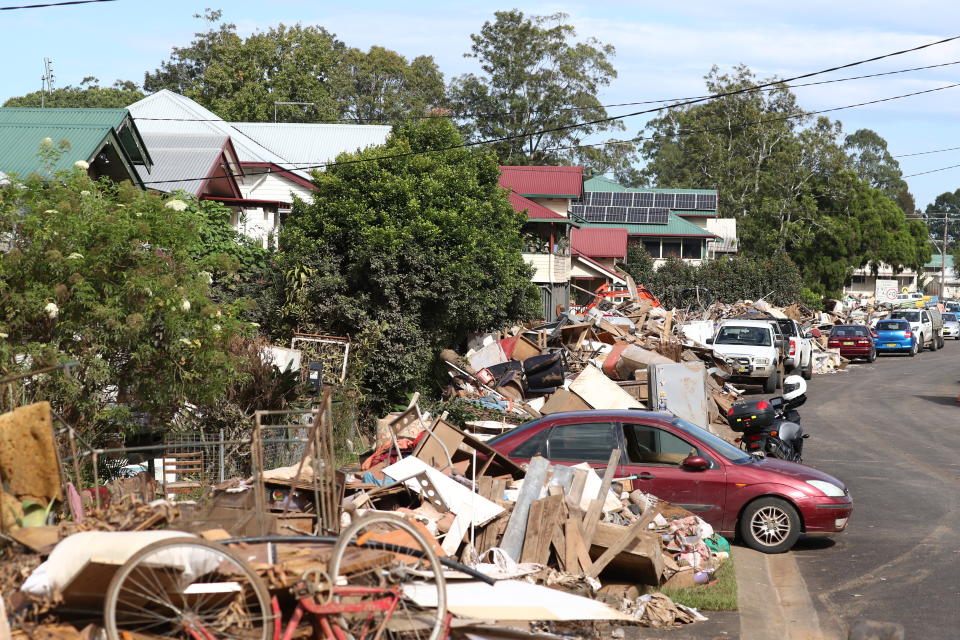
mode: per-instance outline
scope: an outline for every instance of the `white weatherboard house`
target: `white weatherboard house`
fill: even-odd
[[[152,156],[155,148],[162,158],[142,180],[147,188],[168,192],[182,190],[201,198],[220,201],[233,210],[232,222],[237,229],[267,245],[295,198],[308,199],[314,187],[310,177],[311,168],[331,162],[340,154],[383,144],[392,130],[389,126],[373,125],[290,123],[247,123],[229,122],[190,99],[167,90],[161,90],[129,106],[129,110]]]

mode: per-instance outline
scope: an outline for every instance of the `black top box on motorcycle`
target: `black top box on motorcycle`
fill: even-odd
[[[732,430],[740,432],[750,429],[762,429],[772,425],[775,415],[774,407],[767,401],[741,402],[734,404],[728,412],[726,418],[728,423]]]

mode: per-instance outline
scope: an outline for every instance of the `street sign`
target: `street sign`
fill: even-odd
[[[878,303],[887,302],[892,302],[896,300],[898,292],[898,282],[895,280],[885,280],[877,279],[875,287],[875,298]]]

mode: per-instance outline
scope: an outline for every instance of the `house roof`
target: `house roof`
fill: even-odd
[[[500,185],[526,197],[557,198],[580,198],[583,188],[583,169],[579,166],[500,166],[501,174]]]
[[[113,146],[134,182],[138,182],[139,176],[132,166],[137,163],[150,169],[152,160],[135,125],[126,109],[68,109],[0,108],[0,169],[8,173],[29,174],[40,169],[40,161],[37,155],[41,141],[47,137],[57,142],[64,139],[71,144],[52,166],[54,170],[67,169],[80,159],[91,163],[105,146]]]
[[[591,258],[625,258],[627,251],[627,230],[621,227],[593,227],[589,228],[573,229],[571,236],[571,249],[575,252]]]
[[[583,191],[624,192],[676,193],[687,193],[694,194],[713,195],[717,194],[717,190],[713,189],[685,189],[663,188],[645,188],[625,187],[614,180],[603,176],[595,176],[583,182]]]
[[[638,224],[616,223],[601,223],[585,222],[581,223],[581,228],[599,228],[603,229],[618,228],[626,229],[628,236],[643,237],[677,237],[716,238],[716,234],[707,231],[692,223],[687,221],[682,218],[671,213],[666,224]]]
[[[187,97],[163,89],[128,107],[141,131],[154,133],[226,135],[230,137],[242,163],[268,163],[282,168],[304,179],[309,179],[309,169],[298,168],[331,162],[341,153],[355,151],[373,145],[384,143],[391,130],[390,126],[341,124],[259,123],[231,123]]]
[[[533,220],[560,221],[572,223],[570,219],[553,211],[548,208],[511,191],[508,194],[508,198],[515,211],[520,212],[526,212],[528,219]]]
[[[242,172],[229,136],[217,134],[194,134],[146,133],[144,139],[155,161],[154,170],[148,174],[140,169],[140,175],[151,188],[164,192],[183,191],[197,196],[212,194],[238,198],[240,194],[234,174]],[[209,177],[214,179],[227,189],[211,188]],[[230,171],[217,171],[223,164],[230,167]],[[202,177],[209,179],[197,180]],[[214,177],[219,173],[219,179]]]
[[[944,261],[941,255],[934,255],[930,261],[923,266],[926,268],[932,268],[939,269],[943,268],[945,261],[945,269],[954,269],[955,263],[953,255],[947,254]]]
[[[574,271],[578,267],[585,270],[591,270],[597,272],[603,276],[609,278],[617,283],[626,284],[625,278],[614,270],[582,254],[574,254],[572,257]]]

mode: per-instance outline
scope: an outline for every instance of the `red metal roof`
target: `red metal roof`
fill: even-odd
[[[527,197],[551,197],[575,199],[581,197],[583,182],[583,169],[579,166],[500,166],[501,174],[500,185],[515,192]]]
[[[571,237],[571,249],[575,252],[591,258],[616,258],[625,259],[627,251],[627,230],[623,228],[589,228],[573,229]]]
[[[557,220],[570,221],[568,218],[553,211],[548,208],[511,191],[508,195],[508,198],[515,211],[520,212],[526,211],[528,218],[532,220]]]

